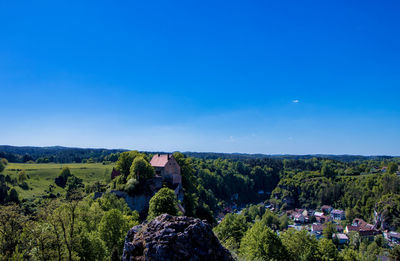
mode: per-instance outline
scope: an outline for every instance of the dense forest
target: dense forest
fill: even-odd
[[[118,158],[117,154],[128,150],[120,149],[102,149],[80,148],[73,148],[57,146],[47,147],[41,147],[21,146],[23,147],[4,145],[0,145],[0,158],[4,158],[11,162],[18,162],[22,163],[30,161],[41,163],[47,163],[51,162],[56,163],[70,163],[74,162],[78,163],[87,161],[92,162],[97,162],[110,161],[115,162]],[[348,155],[267,155],[263,154],[225,153],[201,152],[184,152],[185,156],[203,159],[219,159],[242,160],[267,158],[278,159],[305,159],[320,158],[336,160],[344,162],[349,162],[365,160],[387,160],[393,158],[392,156],[370,156]],[[150,152],[151,154],[164,152]]]
[[[19,148],[7,147],[0,155],[0,219],[0,257],[4,260],[119,260],[122,253],[123,241],[127,231],[133,226],[163,213],[192,216],[206,220],[215,227],[214,232],[225,246],[240,259],[251,260],[258,259],[293,260],[375,260],[378,255],[399,257],[399,248],[386,245],[380,236],[371,241],[353,240],[346,246],[339,247],[330,234],[318,240],[305,231],[297,231],[287,228],[292,222],[285,213],[296,208],[313,210],[325,205],[331,205],[335,208],[346,210],[346,219],[341,225],[349,225],[354,218],[360,218],[375,225],[378,230],[400,231],[400,197],[399,158],[390,157],[334,156],[272,156],[236,154],[190,153],[177,152],[173,154],[181,169],[183,193],[183,198],[179,201],[168,181],[163,188],[153,195],[151,189],[155,170],[149,163],[154,153],[119,150],[47,148]],[[90,179],[90,182],[78,177],[78,172],[64,164],[42,196],[30,198],[17,191],[29,191],[34,184],[28,167],[35,162],[40,166],[48,166],[49,162],[63,163],[84,162],[88,167],[95,162],[111,165],[119,175],[111,178],[111,170],[107,178]],[[145,195],[152,196],[148,207],[144,212],[131,209],[119,192],[130,196]],[[13,162],[25,162],[26,169],[16,169],[12,167]],[[267,204],[272,210],[266,209]]]

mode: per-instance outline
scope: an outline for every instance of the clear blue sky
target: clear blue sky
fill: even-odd
[[[400,1],[386,1],[186,1],[0,1],[0,109],[1,113],[0,144],[46,146],[52,145],[138,149],[150,151],[196,151],[305,154],[312,153],[352,154],[373,155],[377,154],[400,155]]]

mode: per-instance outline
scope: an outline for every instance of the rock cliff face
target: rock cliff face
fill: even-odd
[[[229,252],[220,243],[214,234],[210,225],[205,222],[198,219],[182,216],[175,217],[167,214],[162,214],[149,223],[133,227],[128,233],[125,240],[123,255],[123,260],[175,260],[197,260],[216,260],[229,261],[234,260]]]

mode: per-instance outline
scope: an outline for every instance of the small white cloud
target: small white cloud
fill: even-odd
[[[297,99],[296,99],[291,102],[295,103],[297,103],[301,102]]]
[[[235,142],[236,142],[236,138],[233,136],[229,136],[229,138],[225,141],[228,142],[232,142],[230,143]]]

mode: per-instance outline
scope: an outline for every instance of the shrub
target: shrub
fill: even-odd
[[[134,178],[132,178],[128,180],[125,186],[125,191],[129,194],[133,194],[135,191],[136,185],[140,183]]]

